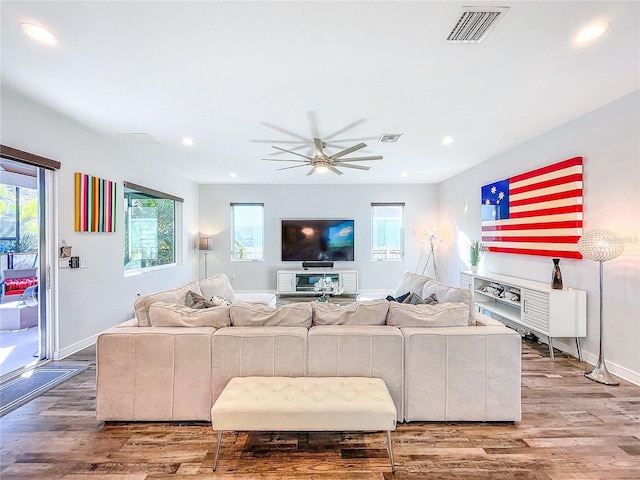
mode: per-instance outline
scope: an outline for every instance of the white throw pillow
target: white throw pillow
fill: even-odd
[[[236,326],[302,326],[308,328],[311,326],[312,311],[311,306],[308,302],[304,302],[294,303],[275,308],[270,307],[262,304],[256,304],[240,301],[236,301],[230,307],[230,315],[231,325]]]
[[[235,301],[235,297],[233,289],[227,275],[223,273],[221,273],[200,281],[199,285],[202,296],[206,299],[209,300],[215,296],[221,297],[231,302]]]
[[[434,293],[439,303],[452,302],[464,302],[469,308],[468,325],[474,325],[475,321],[475,310],[472,298],[471,292],[469,289],[452,287],[440,282],[430,279],[425,284],[422,291],[422,298],[426,298]]]
[[[152,304],[156,302],[163,302],[184,305],[186,300],[186,296],[189,291],[193,291],[199,294],[201,293],[197,282],[195,281],[174,289],[155,293],[138,298],[134,304],[134,309],[139,327],[146,327],[151,325],[149,317],[149,309]]]
[[[420,294],[425,284],[431,278],[424,276],[409,272],[405,272],[399,281],[394,291],[393,297],[397,298],[398,297],[407,293],[416,293]]]
[[[434,305],[426,304],[420,304],[416,305],[393,302],[389,302],[389,311],[387,317],[387,325],[402,327],[438,327],[461,326],[468,326],[469,308],[465,303],[459,302],[438,303]]]
[[[149,315],[152,327],[211,327],[222,328],[229,325],[229,306],[220,306],[201,309],[194,309],[186,306],[164,302],[155,302],[150,306]]]
[[[389,306],[389,302],[384,299],[377,300],[356,302],[343,306],[325,302],[312,302],[312,307],[313,315],[312,319],[313,325],[341,325],[345,324],[358,325],[385,325],[387,314]]]

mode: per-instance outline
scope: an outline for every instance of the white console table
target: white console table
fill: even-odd
[[[277,273],[277,292],[281,295],[319,295],[319,292],[314,290],[315,283],[322,278],[328,278],[342,289],[344,294],[351,295],[357,295],[358,291],[358,272],[354,270],[342,270],[322,268],[311,268],[307,270],[300,269],[296,270],[279,270]],[[329,290],[328,294],[333,294]]]
[[[552,289],[550,284],[491,273],[482,274],[466,271],[460,275],[461,286],[471,290],[475,306],[522,326],[531,331],[548,337],[550,356],[554,362],[552,337],[574,337],[576,342],[578,358],[582,360],[580,343],[578,337],[586,337],[586,292],[581,290],[566,288],[559,290]],[[493,283],[498,285],[507,292],[512,290],[519,293],[519,301],[515,301],[504,298],[497,297],[490,292],[483,291]]]

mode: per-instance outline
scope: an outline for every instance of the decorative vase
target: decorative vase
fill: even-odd
[[[476,273],[477,273],[478,267],[478,265],[471,265],[471,272]]]
[[[560,259],[555,258],[552,259],[554,264],[551,285],[552,289],[556,289],[561,290],[563,289],[562,274],[560,269],[559,264]]]

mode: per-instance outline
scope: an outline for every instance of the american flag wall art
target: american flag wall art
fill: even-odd
[[[577,249],[577,243],[582,234],[583,222],[583,157],[576,157],[567,160],[482,186],[482,244],[488,251],[495,252],[544,256],[555,258],[583,258]]]
[[[115,232],[116,220],[116,183],[111,181],[80,173],[75,173],[75,231],[84,232]]]

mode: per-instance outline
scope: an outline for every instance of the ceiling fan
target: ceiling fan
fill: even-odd
[[[343,158],[344,156],[366,147],[366,143],[360,143],[348,148],[334,154],[326,154],[323,149],[327,145],[319,138],[314,138],[314,144],[316,153],[314,157],[307,156],[293,151],[274,146],[272,148],[304,158],[306,160],[265,158],[261,160],[270,161],[298,162],[302,164],[277,169],[282,170],[307,166],[313,167],[306,175],[311,175],[317,171],[319,172],[330,171],[339,175],[344,174],[335,167],[345,168],[350,168],[364,170],[369,170],[371,166],[353,165],[350,162],[356,162],[372,160],[379,160],[384,159],[382,155],[367,156],[359,157]]]

